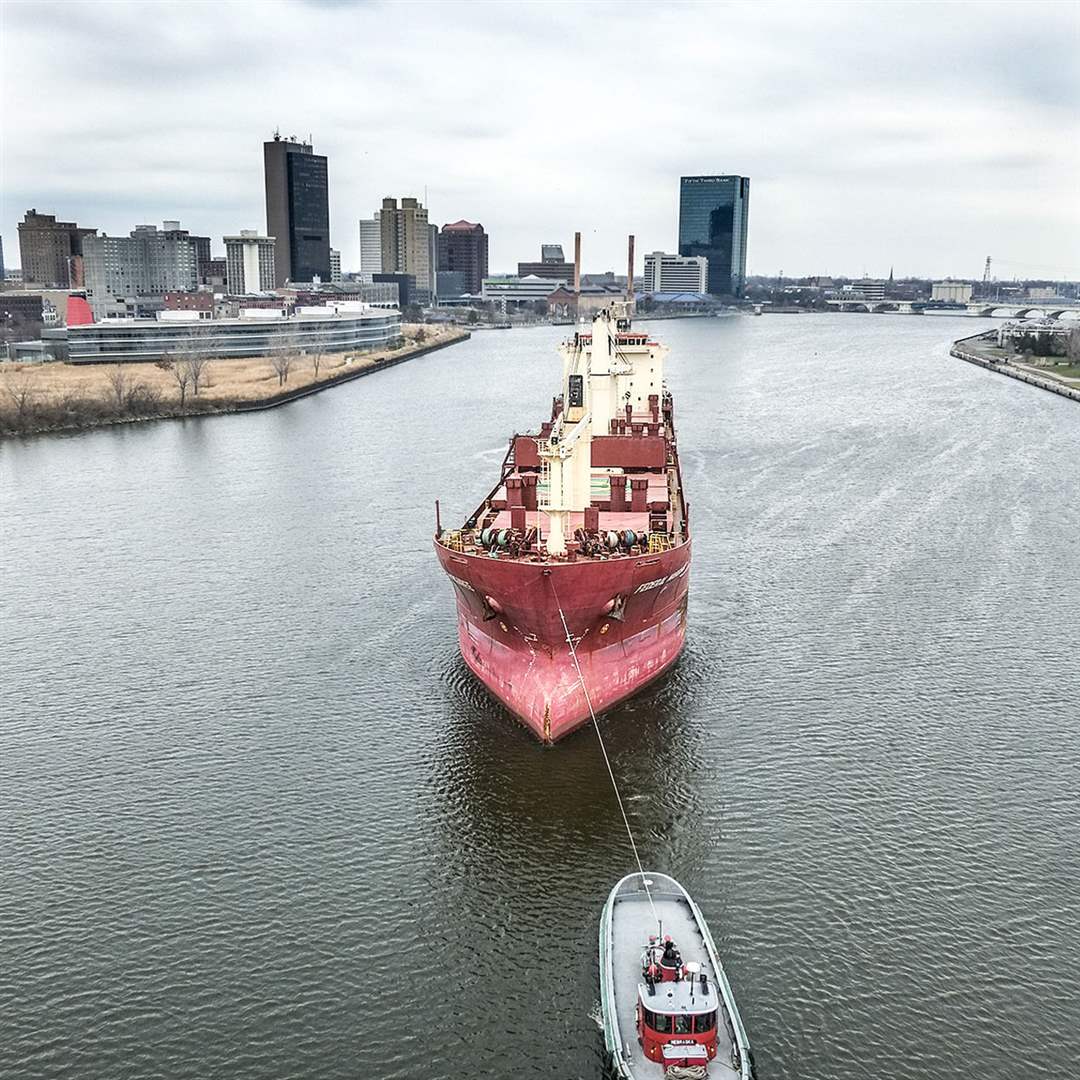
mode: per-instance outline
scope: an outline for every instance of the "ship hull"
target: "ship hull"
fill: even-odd
[[[685,643],[690,541],[661,553],[604,560],[583,559],[572,562],[519,562],[451,551],[436,542],[436,553],[456,592],[459,647],[466,665],[495,697],[541,741],[552,744],[590,720],[590,705],[597,714],[628,698],[668,670],[677,659]],[[567,642],[567,628],[574,641],[577,665]]]

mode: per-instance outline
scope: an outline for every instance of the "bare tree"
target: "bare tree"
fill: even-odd
[[[185,407],[187,390],[192,378],[190,366],[186,360],[178,358],[175,362],[168,362],[168,369],[178,388],[180,399],[180,407],[182,411]]]
[[[1071,330],[1068,336],[1066,346],[1066,354],[1070,364],[1076,365],[1080,365],[1080,328]]]
[[[284,386],[299,354],[298,343],[294,333],[287,331],[278,335],[270,356],[271,365],[278,378],[279,386]]]
[[[127,396],[127,410],[134,415],[149,416],[156,415],[160,410],[162,394],[157,388],[142,382],[135,382],[131,387]]]
[[[208,367],[211,356],[211,351],[209,327],[200,323],[192,327],[177,348],[174,368],[184,367],[187,371],[194,396],[198,396],[200,389],[208,379],[209,375]]]
[[[14,406],[18,420],[22,422],[30,411],[33,405],[37,395],[36,389],[28,376],[24,372],[20,372],[15,378],[10,377],[6,378],[4,388],[7,396]]]
[[[283,386],[287,382],[288,376],[293,366],[294,358],[292,353],[284,349],[273,352],[270,359],[273,369],[278,376],[279,386]]]
[[[324,355],[327,350],[328,336],[325,331],[319,330],[314,335],[312,339],[312,347],[310,355],[313,377],[313,381],[318,381],[321,364]]]
[[[129,386],[129,379],[128,374],[121,362],[118,363],[106,373],[106,380],[118,409],[123,409],[127,397]]]

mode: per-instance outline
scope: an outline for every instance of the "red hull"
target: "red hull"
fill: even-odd
[[[684,645],[690,554],[690,540],[660,554],[558,562],[526,562],[452,551],[437,542],[435,548],[441,564],[454,584],[457,599],[459,644],[466,664],[488,689],[541,740],[554,743],[590,719],[589,708],[568,645],[559,612],[560,604],[575,642],[580,669],[594,710],[599,713],[638,691],[673,664]]]

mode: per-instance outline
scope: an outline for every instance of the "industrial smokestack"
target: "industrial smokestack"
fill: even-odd
[[[633,234],[630,234],[628,240],[628,263],[627,286],[627,300],[632,302],[634,298],[634,266],[635,238]]]
[[[575,293],[580,292],[581,268],[581,234],[579,231],[575,233],[575,250],[574,273],[574,289]]]

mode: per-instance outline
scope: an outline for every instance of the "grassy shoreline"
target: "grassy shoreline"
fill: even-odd
[[[73,365],[61,363],[0,364],[0,438],[81,430],[101,426],[190,416],[230,414],[275,407],[468,338],[470,333],[459,328],[405,325],[402,346],[369,352],[325,354],[318,358],[298,356],[283,381],[268,357],[208,360],[198,395],[188,385],[182,394],[174,373],[168,366],[151,363]]]
[[[1020,358],[1011,350],[1004,350],[997,345],[993,330],[955,341],[949,352],[952,356],[1066,397],[1080,401],[1080,382],[1073,374],[1074,369],[1066,364],[1033,363],[1032,359],[1055,360],[1060,358]]]

